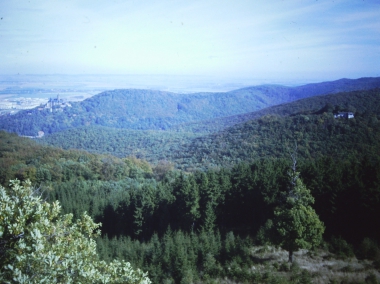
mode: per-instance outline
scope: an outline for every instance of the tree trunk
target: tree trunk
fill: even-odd
[[[289,257],[288,262],[292,263],[293,261],[293,250],[289,250]]]

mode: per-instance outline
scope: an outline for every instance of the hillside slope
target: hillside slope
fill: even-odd
[[[259,158],[268,157],[285,157],[289,154],[287,147],[292,147],[294,141],[298,141],[300,156],[309,159],[313,159],[323,155],[328,155],[339,158],[349,155],[363,156],[380,153],[380,89],[364,91],[358,91],[308,98],[258,111],[239,117],[242,121],[246,121],[224,129],[225,125],[218,120],[206,124],[193,126],[199,130],[224,128],[223,130],[210,133],[175,131],[141,131],[94,126],[71,129],[44,137],[40,142],[67,149],[74,148],[83,149],[97,153],[106,153],[121,157],[134,156],[145,159],[153,163],[165,160],[175,163],[178,168],[189,170],[196,168],[207,168],[217,166],[230,166],[241,161],[252,161]],[[334,119],[333,113],[334,109],[350,110],[355,112],[355,119]],[[188,124],[182,128],[190,128]]]
[[[289,148],[293,148],[294,142],[298,142],[298,152],[300,157],[308,159],[315,159],[324,155],[340,159],[350,156],[358,158],[363,156],[380,155],[380,89],[364,91],[357,91],[309,98],[255,112],[246,116],[255,118],[247,121],[230,127],[218,132],[200,136],[181,146],[180,150],[168,153],[182,168],[195,167],[205,167],[226,166],[243,161],[253,161],[260,158],[269,158],[288,157]],[[355,111],[355,119],[334,119],[333,110],[346,110]]]
[[[0,117],[0,129],[24,135],[35,135],[41,130],[48,134],[61,131],[65,129],[91,125],[98,125],[116,128],[143,130],[165,130],[173,128],[180,124],[196,122],[248,113],[271,106],[317,95],[355,90],[366,90],[380,86],[380,78],[363,78],[354,80],[344,79],[331,82],[326,82],[295,87],[290,87],[271,85],[256,86],[223,93],[212,93],[178,94],[158,91],[133,89],[108,91],[97,95],[78,103],[72,103],[72,107],[59,108],[53,108],[51,112],[45,109],[36,109],[20,112],[14,115]]]
[[[199,133],[214,133],[226,129],[226,128],[268,115],[276,115],[282,117],[298,113],[306,112],[320,109],[327,105],[333,105],[346,110],[363,112],[370,111],[376,113],[380,113],[378,98],[376,94],[380,92],[380,88],[375,88],[371,90],[363,90],[346,92],[334,93],[306,98],[288,103],[283,103],[256,111],[232,116],[224,117],[197,122],[180,124],[172,128],[174,129],[172,130]]]

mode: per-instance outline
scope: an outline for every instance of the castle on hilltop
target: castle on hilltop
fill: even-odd
[[[58,93],[57,98],[50,98],[48,102],[45,104],[44,109],[46,109],[50,111],[50,112],[57,111],[62,111],[63,108],[67,107],[71,107],[71,105],[69,102],[65,102],[62,98],[61,100]]]

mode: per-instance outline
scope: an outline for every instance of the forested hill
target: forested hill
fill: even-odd
[[[125,90],[117,90],[104,92],[78,103],[72,103],[72,107],[53,107],[52,111],[39,108],[20,112],[14,115],[0,117],[0,128],[9,132],[15,132],[22,135],[35,135],[41,130],[47,134],[61,131],[65,129],[91,125],[98,125],[119,128],[142,130],[165,130],[184,123],[195,122],[253,112],[267,107],[308,97],[318,95],[356,90],[365,90],[380,87],[380,78],[363,78],[354,80],[344,79],[330,82],[326,82],[295,87],[289,87],[273,85],[266,85],[251,87],[223,93],[210,93],[178,94],[158,91],[129,89]]]
[[[376,156],[380,154],[380,89],[364,91],[356,91],[326,96],[309,98],[281,106],[276,106],[260,112],[260,117],[233,126],[218,132],[192,139],[190,143],[181,146],[181,150],[168,153],[184,169],[195,167],[214,167],[227,166],[244,161],[252,161],[263,158],[272,158],[287,157],[289,149],[297,142],[299,156],[306,159],[316,159],[322,156],[329,156],[339,160],[345,159],[349,156],[355,157]],[[355,117],[350,119],[335,118],[333,114],[339,111],[351,111],[355,113]]]
[[[380,89],[365,91],[356,91],[308,98],[258,111],[241,118],[256,117],[256,118],[210,134],[179,131],[142,131],[108,128],[98,126],[84,127],[68,130],[47,136],[37,141],[67,149],[74,148],[83,149],[97,153],[107,153],[121,157],[134,156],[156,163],[162,160],[173,162],[179,168],[190,171],[195,169],[225,166],[229,166],[244,161],[253,161],[260,158],[270,158],[287,157],[288,153],[287,147],[293,147],[293,143],[297,140],[300,158],[314,159],[326,155],[340,159],[349,155],[355,156],[377,155],[380,151]],[[346,110],[355,112],[355,118],[349,119],[335,119],[333,113],[339,110]],[[210,128],[222,128],[227,124],[220,123],[211,123]],[[204,130],[206,126],[196,126]]]
[[[65,182],[73,179],[100,180],[112,181],[132,176],[144,176],[152,173],[152,169],[148,163],[134,158],[120,159],[113,156],[105,155],[95,155],[84,151],[74,150],[64,150],[52,147],[38,145],[36,142],[28,138],[20,137],[18,135],[0,131],[0,185],[8,186],[10,180],[15,179],[24,180],[29,179],[35,184],[39,184],[44,181]]]
[[[380,113],[380,107],[378,93],[380,92],[380,88],[376,88],[371,90],[365,90],[346,92],[334,93],[327,95],[323,95],[315,96],[273,106],[256,111],[242,114],[198,122],[181,124],[173,128],[175,131],[183,131],[197,133],[215,133],[223,130],[229,127],[268,115],[275,115],[281,117],[283,117],[300,113],[312,112],[320,109],[328,105],[335,106],[343,110],[348,110],[354,112],[365,112]]]
[[[376,278],[380,267],[379,231],[380,223],[380,88],[306,98],[260,111],[262,116],[220,130],[207,133],[178,131],[117,129],[94,124],[87,120],[74,120],[81,115],[73,112],[71,117],[80,127],[68,129],[34,140],[0,130],[0,182],[6,189],[1,191],[7,212],[1,216],[5,228],[16,228],[19,232],[4,230],[2,245],[10,252],[0,259],[6,266],[30,270],[30,260],[38,260],[30,249],[41,247],[39,241],[28,247],[23,241],[37,238],[52,246],[61,243],[83,247],[77,233],[55,237],[56,228],[62,224],[65,229],[72,218],[89,235],[87,220],[102,224],[101,234],[96,246],[100,259],[112,264],[112,259],[125,260],[147,272],[154,283],[313,283],[378,283]],[[279,247],[273,247],[285,238],[278,229],[280,222],[297,219],[290,228],[298,227],[308,234],[317,228],[309,223],[314,215],[324,223],[323,243],[308,251],[300,251],[294,264],[287,264]],[[73,213],[64,219],[56,216],[50,218],[57,226],[44,226],[48,229],[41,233],[37,227],[44,219],[33,213],[40,203],[27,203],[22,197],[33,197],[42,190],[42,200],[52,201],[59,200],[64,214]],[[50,263],[67,274],[66,262],[62,262],[61,245],[56,254],[45,248],[42,252],[47,255],[46,267],[52,271]],[[36,141],[43,141],[65,148],[81,148],[97,152],[117,154],[120,158],[109,155],[97,155],[78,150],[65,150],[48,146],[37,145]],[[21,191],[17,183],[9,187],[9,181],[16,178],[22,181],[30,179],[37,191]],[[25,266],[14,266],[12,261],[20,256],[20,248],[26,252]],[[353,111],[355,118],[334,118],[336,111]],[[68,121],[67,112],[52,112],[60,116],[61,122],[53,121],[58,127]],[[109,91],[94,110],[107,105]],[[284,205],[289,207],[289,217],[282,214],[277,218]],[[182,95],[160,93],[165,97],[176,99]],[[37,229],[18,230],[33,223]],[[304,263],[305,257],[310,260],[302,269],[296,262]],[[54,213],[59,206],[43,206]],[[158,106],[156,115],[165,115],[162,107]],[[70,110],[81,110],[83,104],[76,104]],[[23,121],[35,119],[32,111]],[[83,250],[93,263],[95,256]],[[288,171],[296,164],[298,174]],[[79,219],[83,212],[88,212],[89,217]],[[11,192],[22,193],[8,197]],[[90,245],[95,251],[95,242]],[[53,117],[44,116],[47,121]],[[290,248],[280,244],[283,249]]]

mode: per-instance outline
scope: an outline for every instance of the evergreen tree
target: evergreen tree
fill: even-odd
[[[319,244],[322,240],[322,235],[325,229],[324,224],[320,220],[314,209],[309,205],[314,203],[314,199],[310,192],[303,183],[295,169],[295,163],[293,166],[293,170],[290,174],[291,185],[289,190],[283,195],[283,199],[280,205],[274,210],[274,227],[277,231],[278,237],[275,241],[283,248],[289,252],[289,262],[293,262],[293,252],[301,248],[308,249]]]
[[[215,228],[215,224],[217,216],[216,216],[214,207],[212,202],[210,201],[209,201],[206,206],[205,216],[204,219],[202,227],[202,231],[203,230],[207,232],[213,232],[213,231]]]
[[[200,209],[199,203],[200,199],[199,192],[198,188],[193,177],[181,174],[177,181],[177,185],[175,186],[176,204],[176,212],[180,227],[187,231],[193,230],[195,225],[200,216],[199,208]]]

